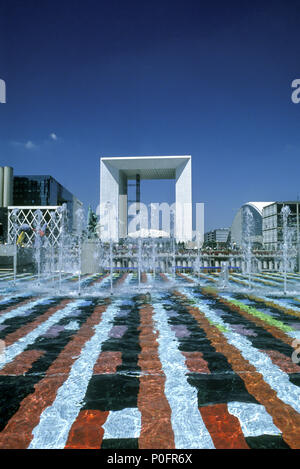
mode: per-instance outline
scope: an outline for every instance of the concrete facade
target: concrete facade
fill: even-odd
[[[102,240],[112,239],[113,241],[117,241],[121,238],[125,238],[128,234],[127,191],[128,180],[137,178],[142,179],[175,179],[175,236],[177,241],[192,241],[192,197],[191,156],[153,156],[151,157],[127,157],[101,158],[100,165],[100,225],[103,221],[102,229],[100,231],[100,236]]]
[[[221,228],[210,231],[204,234],[204,241],[207,242],[226,243],[227,241],[230,229],[228,228]]]
[[[13,168],[12,168],[8,166],[4,166],[6,167],[0,167],[0,207],[7,207],[13,203]]]

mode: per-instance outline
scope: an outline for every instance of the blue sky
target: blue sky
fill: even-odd
[[[95,209],[99,202],[99,156],[174,155],[191,154],[193,171],[193,202],[205,202],[205,230],[230,226],[236,210],[246,201],[292,200],[300,196],[299,173],[300,139],[300,106],[291,102],[291,82],[300,76],[300,1],[252,1],[228,2],[180,1],[90,0],[32,1],[2,0],[0,5],[0,78],[5,80],[7,88],[7,104],[0,104],[0,164],[13,166],[15,174],[51,174],[87,205]],[[142,183],[142,202],[173,201],[174,188],[170,181],[166,184],[154,181]]]

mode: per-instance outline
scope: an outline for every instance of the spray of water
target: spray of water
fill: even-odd
[[[288,294],[287,293],[287,273],[290,269],[290,265],[292,264],[293,258],[295,255],[295,251],[293,248],[293,240],[294,232],[293,228],[289,226],[289,218],[291,214],[290,206],[285,206],[281,209],[282,223],[282,266],[284,282],[283,281],[284,295]]]
[[[252,260],[253,256],[252,251],[252,237],[254,230],[254,220],[253,215],[250,210],[249,207],[245,207],[243,214],[243,230],[242,247],[244,260],[246,267],[246,272],[248,276],[248,285],[249,291],[252,287]]]
[[[77,227],[76,225],[77,233],[77,237],[78,243],[77,248],[78,270],[78,295],[82,294],[81,293],[81,284],[82,264],[82,260],[81,262],[82,254],[82,243],[84,224],[84,211],[82,207],[81,207],[77,209],[76,213],[76,217]]]
[[[58,211],[60,219],[60,224],[59,245],[59,294],[61,291],[62,278],[63,264],[63,257],[65,242],[66,228],[65,224],[66,220],[67,209],[66,204],[63,204],[62,206],[58,208]]]

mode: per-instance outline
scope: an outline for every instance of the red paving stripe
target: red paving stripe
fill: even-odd
[[[202,418],[206,427],[210,434],[216,449],[250,449],[245,439],[238,419],[228,412],[227,404],[217,404],[201,407],[199,408]]]
[[[33,363],[39,359],[45,352],[41,350],[26,350],[17,356],[12,362],[8,363],[5,367],[0,370],[0,375],[16,375],[14,376],[22,375],[27,372],[31,368]]]
[[[190,372],[195,373],[201,373],[210,374],[210,371],[208,367],[208,363],[203,359],[203,354],[200,352],[182,352],[186,359],[186,365]]]
[[[196,319],[199,325],[204,331],[207,337],[217,352],[223,354],[231,365],[234,372],[238,374],[244,382],[247,390],[260,403],[265,407],[267,411],[272,417],[274,423],[281,432],[284,440],[292,449],[300,449],[300,435],[299,431],[300,425],[300,414],[293,409],[290,405],[286,404],[277,397],[277,393],[264,381],[263,377],[249,361],[243,358],[239,350],[227,342],[222,333],[215,326],[210,324],[208,320],[203,313],[195,307],[185,306],[187,311]],[[186,296],[174,290],[174,295],[186,301]]]
[[[72,338],[47,370],[45,377],[34,386],[34,392],[27,396],[22,401],[18,410],[11,418],[4,429],[0,434],[0,449],[26,449],[33,438],[32,431],[39,422],[41,413],[52,404],[55,399],[58,389],[68,377],[69,373],[74,362],[79,356],[84,345],[94,334],[94,326],[100,322],[103,313],[108,305],[102,305],[96,307],[92,314],[77,332],[77,334]]]
[[[183,274],[179,272],[177,272],[177,275],[182,278],[186,281],[192,283],[194,283],[194,280],[190,279],[192,278],[187,277]]]
[[[82,410],[71,427],[65,449],[100,449],[101,447],[104,431],[102,427],[106,420],[109,414],[109,411],[89,410]]]
[[[141,277],[141,282],[143,283],[147,283],[147,274],[144,272],[142,272]]]
[[[116,373],[116,367],[122,364],[122,352],[106,351],[100,354],[96,363],[94,367],[93,372],[94,375],[101,374],[112,374]]]
[[[32,297],[25,300],[15,304],[12,306],[5,308],[5,305],[0,306],[0,315],[2,314],[6,314],[6,313],[18,308],[27,304],[28,303],[33,302],[38,300],[38,297]]]
[[[291,357],[287,357],[287,356],[277,351],[273,350],[267,350],[263,349],[259,351],[262,352],[268,355],[274,364],[278,366],[280,369],[286,373],[299,373],[300,371],[300,366],[292,362],[292,361]]]
[[[116,287],[121,285],[126,279],[128,275],[128,273],[124,273],[122,276],[117,279],[114,286]]]
[[[51,307],[44,313],[36,318],[35,320],[24,325],[19,328],[15,331],[9,334],[4,338],[6,346],[10,346],[15,342],[25,336],[32,331],[37,327],[43,322],[44,322],[52,315],[57,311],[65,306],[73,300],[66,299],[61,301],[58,305]]]
[[[169,282],[169,280],[164,273],[161,273],[159,274],[163,281],[168,282]]]
[[[138,408],[141,413],[141,431],[139,439],[139,449],[175,449],[174,435],[171,422],[171,409],[164,392],[165,383],[165,379],[158,353],[158,344],[157,340],[158,332],[154,334],[153,329],[154,324],[152,319],[153,309],[150,305],[145,304],[140,306],[140,324],[139,328],[140,333],[139,338],[141,350],[138,361],[138,365],[141,369],[142,374],[139,379],[140,383],[138,398]]]

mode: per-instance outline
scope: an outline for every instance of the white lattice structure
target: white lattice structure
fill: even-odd
[[[21,245],[28,246],[32,246],[35,241],[35,232],[34,230],[38,224],[41,226],[47,224],[46,236],[50,244],[54,246],[58,244],[60,235],[63,217],[65,212],[62,211],[60,206],[8,206],[8,243],[14,243],[15,235],[19,235],[21,232],[20,227],[24,224],[29,225],[30,229],[29,231],[24,231],[25,235]]]

